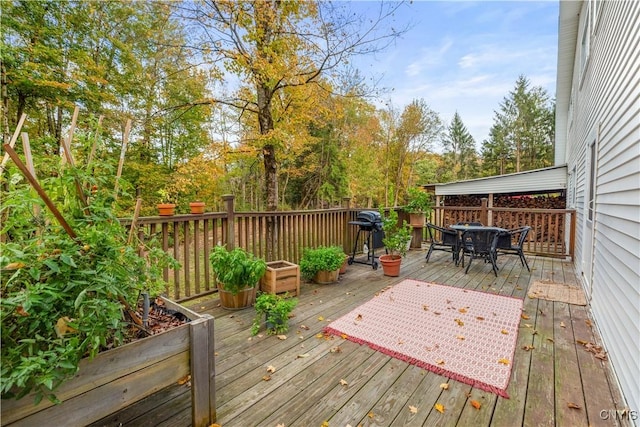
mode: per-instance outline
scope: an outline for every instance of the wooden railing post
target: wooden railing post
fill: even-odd
[[[481,203],[480,222],[489,226],[493,225],[489,222],[488,207],[488,199],[486,198],[481,198]]]
[[[226,214],[227,214],[226,245],[227,249],[231,250],[235,248],[235,226],[234,203],[235,195],[223,195],[222,198],[224,202]]]

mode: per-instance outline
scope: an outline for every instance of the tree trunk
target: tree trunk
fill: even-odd
[[[268,143],[263,146],[263,162],[265,170],[265,185],[266,211],[277,211],[278,199],[277,163],[275,147],[272,143]],[[258,117],[261,135],[267,136],[273,131],[274,125],[271,110],[271,101],[273,93],[265,84],[258,84],[257,89]],[[277,226],[275,217],[267,217],[266,230],[266,250],[267,260],[273,260],[278,239],[277,232]]]

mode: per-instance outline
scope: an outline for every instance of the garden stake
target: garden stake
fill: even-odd
[[[9,144],[11,148],[13,148],[16,142],[21,129],[26,118],[26,114],[24,113],[23,113],[20,119],[12,137],[10,140]],[[9,158],[9,157],[8,153],[5,153],[2,162],[0,166],[0,173],[4,173],[5,166]]]
[[[35,179],[37,180],[37,177],[33,161],[28,134],[24,131],[21,135],[23,145],[23,149],[25,156],[26,165],[28,169]],[[40,205],[34,204],[33,208],[34,216],[38,216],[40,212]]]
[[[129,135],[131,127],[131,119],[128,119],[126,124],[125,129],[121,151],[119,161],[114,189],[114,197],[116,201],[118,197],[118,185],[122,172],[124,160],[128,142]]]
[[[76,105],[73,117],[70,131],[67,140],[63,139],[62,144],[64,154],[67,161],[72,167],[75,167],[75,164],[72,153],[70,149],[70,145],[75,127],[79,109]],[[88,204],[81,184],[77,177],[74,180],[78,196],[83,208],[85,215],[89,215],[87,208]]]
[[[94,137],[94,142],[92,146],[92,148],[87,160],[87,171],[89,171],[90,166],[97,147],[99,133],[104,115],[100,115],[96,129]]]

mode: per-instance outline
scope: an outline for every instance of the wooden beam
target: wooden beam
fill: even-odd
[[[100,114],[94,137],[94,141],[89,155],[87,161],[87,168],[89,168],[95,154],[96,148],[97,150],[98,137],[102,122],[104,116]]]
[[[24,131],[21,135],[23,145],[23,149],[25,156],[26,165],[29,171],[37,181],[37,177],[33,161],[28,134]],[[34,211],[34,215],[37,217],[40,212],[40,206],[35,203],[33,207]]]
[[[131,129],[131,119],[128,119],[126,124],[125,129],[118,167],[114,189],[114,196],[117,201],[118,195],[118,188],[119,180],[121,176],[127,147],[128,143],[129,134]]]

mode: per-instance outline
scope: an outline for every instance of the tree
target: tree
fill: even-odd
[[[478,157],[475,148],[475,142],[473,138],[462,121],[460,115],[456,112],[443,138],[444,156],[446,165],[452,173],[453,180],[464,180],[477,177],[478,171]]]
[[[485,155],[485,171],[499,168],[501,173],[516,172],[550,166],[553,161],[554,127],[554,107],[545,90],[540,87],[529,88],[530,83],[522,74],[516,81],[515,89],[508,94],[500,105],[500,110],[495,113],[494,124],[490,133],[490,139],[485,142],[483,149]],[[500,167],[495,167],[497,161]]]
[[[352,56],[374,52],[382,48],[381,43],[387,43],[400,33],[395,30],[384,30],[381,25],[398,8],[400,4],[382,5],[376,18],[366,20],[350,13],[344,13],[332,3],[326,2],[266,0],[262,1],[217,1],[205,0],[185,12],[199,28],[197,43],[203,48],[203,54],[209,54],[213,64],[220,60],[228,72],[234,73],[245,79],[246,85],[232,98],[191,103],[220,102],[256,116],[259,134],[256,142],[261,150],[264,168],[266,208],[274,211],[278,205],[278,169],[277,152],[287,135],[279,129],[278,122],[295,111],[286,103],[281,103],[285,92],[309,85],[317,85],[330,91],[322,82],[321,77],[331,78],[337,76],[341,66]],[[274,224],[267,222],[267,253],[271,255],[276,238]],[[276,106],[280,109],[279,116],[274,116]]]

